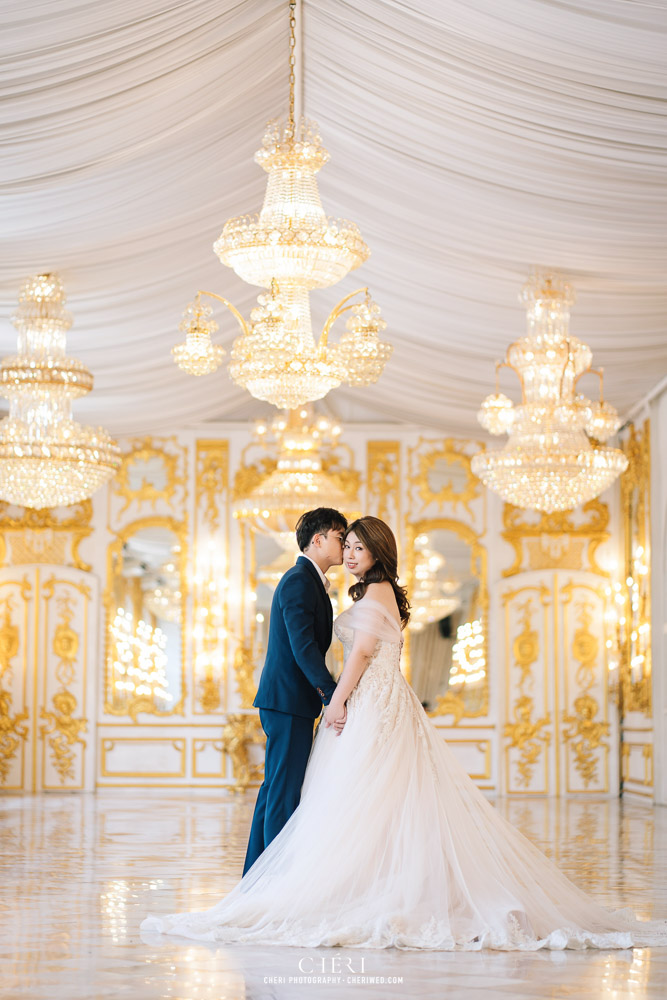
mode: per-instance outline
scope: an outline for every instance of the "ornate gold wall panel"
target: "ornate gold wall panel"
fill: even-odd
[[[505,670],[505,788],[511,794],[548,794],[550,790],[550,762],[548,749],[553,740],[553,712],[550,707],[549,684],[552,660],[551,640],[553,608],[553,599],[548,587],[540,582],[505,592],[502,597],[505,610],[506,665]]]
[[[472,455],[486,447],[483,442],[451,438],[431,439],[419,437],[416,446],[408,448],[408,503],[409,517],[413,520],[429,515],[445,514],[470,525],[480,537],[486,533],[486,491],[471,469]]]
[[[502,595],[505,605],[506,686],[505,707],[505,789],[511,794],[614,794],[618,762],[610,752],[614,735],[608,715],[608,673],[605,625],[607,602],[604,584],[591,573],[560,574],[547,571],[522,575],[525,585]]]
[[[503,508],[503,531],[501,536],[514,548],[514,563],[502,572],[504,577],[510,577],[522,572],[550,569],[555,570],[587,570],[607,578],[610,574],[597,564],[596,555],[598,547],[609,539],[609,508],[597,498],[574,510],[549,514],[523,510],[506,503]]]
[[[30,723],[28,682],[29,678],[28,656],[29,630],[29,604],[32,588],[27,573],[15,579],[8,578],[5,570],[4,579],[0,579],[0,790],[20,790],[26,788],[26,754]]]
[[[623,525],[623,555],[622,578],[626,582],[624,616],[626,620],[620,630],[621,659],[620,676],[622,703],[620,707],[623,717],[637,711],[647,718],[652,719],[651,642],[650,637],[651,603],[651,536],[650,513],[650,425],[647,419],[640,431],[631,423],[622,446],[629,462],[627,470],[621,477],[621,501]]]
[[[566,789],[567,793],[609,793],[609,768],[608,763],[610,726],[608,721],[607,662],[603,628],[606,606],[604,587],[570,582],[562,587],[559,594],[563,624],[563,667],[565,707],[562,712],[563,729],[562,734],[566,747]]]
[[[229,553],[229,445],[227,440],[198,440],[196,441],[195,464],[195,493],[193,603],[192,697],[193,701],[192,710],[195,715],[215,715],[227,712],[227,667],[229,655],[229,621],[227,584],[230,570]]]
[[[95,620],[98,595],[96,578],[73,567],[29,566],[17,579],[12,569],[0,569],[0,790],[82,790],[92,788],[94,776],[93,752],[85,735],[89,719],[94,708],[95,673],[91,666],[96,636],[89,624]]]
[[[367,507],[365,513],[372,514],[388,523],[395,531],[400,524],[402,482],[401,473],[401,444],[397,441],[368,441],[366,461]]]
[[[83,735],[88,729],[87,707],[91,668],[88,660],[90,647],[89,620],[93,592],[88,581],[66,579],[51,573],[44,580],[41,589],[44,625],[43,678],[40,736],[42,743],[42,780],[44,789],[61,789],[82,790],[86,784],[86,751],[89,741]]]
[[[93,532],[91,522],[93,509],[91,500],[87,500],[65,508],[36,510],[31,508],[16,507],[0,501],[0,565],[43,564],[73,566],[84,571],[89,571],[91,567],[82,560],[79,551],[80,543]]]
[[[173,511],[183,510],[187,497],[187,449],[176,436],[166,437],[147,436],[142,438],[125,439],[122,444],[123,453],[121,466],[109,487],[109,513],[110,523],[118,521],[133,506],[133,517],[147,505],[155,512],[159,505],[168,507]]]

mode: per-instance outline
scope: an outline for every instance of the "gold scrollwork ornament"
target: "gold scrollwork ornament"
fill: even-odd
[[[28,729],[23,723],[30,718],[27,711],[12,715],[12,694],[2,686],[2,680],[7,672],[11,670],[11,662],[18,653],[20,646],[20,638],[19,629],[11,620],[12,599],[8,598],[3,602],[4,612],[0,633],[0,784],[5,784],[8,778],[10,762],[15,756],[21,742],[27,739]]]
[[[241,699],[241,707],[246,708],[252,707],[257,688],[254,680],[255,668],[255,662],[250,644],[246,642],[240,642],[236,650],[233,663],[237,686],[237,690]]]
[[[73,770],[75,755],[72,748],[78,743],[86,747],[86,743],[79,734],[86,731],[88,719],[82,718],[77,719],[73,717],[77,707],[77,700],[71,692],[64,690],[54,694],[52,701],[54,712],[42,710],[39,716],[48,723],[40,728],[41,739],[49,737],[48,741],[51,749],[53,763],[63,785],[67,779],[73,778]]]
[[[531,721],[533,710],[533,699],[526,695],[522,695],[515,703],[514,708],[515,721],[504,726],[504,736],[510,739],[509,748],[517,748],[520,754],[516,765],[519,772],[519,784],[528,787],[532,779],[534,768],[543,750],[550,742],[550,733],[544,729],[550,724],[550,713],[535,721]]]
[[[253,764],[250,760],[249,749],[250,745],[262,745],[265,739],[258,716],[247,714],[234,714],[229,716],[226,724],[223,728],[222,737],[223,750],[231,757],[233,775],[236,782],[234,791],[244,791],[253,780],[259,780],[263,773],[263,764]]]
[[[599,707],[596,700],[587,693],[575,699],[574,705],[575,711],[574,715],[563,712],[563,720],[565,727],[562,732],[563,738],[566,743],[572,741],[572,746],[575,758],[575,767],[581,775],[586,787],[597,778],[597,756],[594,751],[603,746],[602,737],[609,733],[609,724],[603,721],[594,721]]]
[[[9,772],[9,763],[14,758],[22,740],[26,740],[28,735],[28,727],[22,724],[28,719],[28,713],[24,712],[11,715],[12,699],[11,693],[0,688],[0,783],[5,785]]]

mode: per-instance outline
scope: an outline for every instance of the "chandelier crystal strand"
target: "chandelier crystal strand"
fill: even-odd
[[[314,342],[310,325],[310,307],[307,289],[291,284],[284,290],[272,282],[271,290],[258,296],[258,305],[251,313],[251,328],[234,341],[229,369],[232,379],[247,390],[256,398],[267,401],[282,409],[293,409],[320,398],[341,383],[345,372],[334,349],[323,350]]]
[[[290,73],[288,122],[270,121],[254,161],[267,173],[267,184],[262,208],[257,216],[244,215],[227,221],[213,249],[223,264],[233,269],[245,282],[267,289],[247,324],[241,319],[243,334],[234,341],[229,368],[230,378],[254,396],[278,407],[294,409],[322,397],[345,381],[354,386],[370,385],[379,378],[393,349],[379,341],[378,332],[386,327],[376,303],[355,304],[356,310],[339,345],[328,344],[328,333],[338,316],[348,308],[348,295],[331,311],[318,342],[313,334],[309,298],[310,291],[335,285],[366,260],[370,252],[354,222],[326,217],[320,198],[316,175],[329,159],[315,122],[296,116],[295,97],[296,4],[290,4]],[[217,368],[209,333],[200,322],[172,352],[178,365],[191,374],[204,374]]]
[[[293,530],[295,524],[304,509],[322,506],[347,507],[353,499],[354,489],[348,485],[340,473],[327,470],[342,431],[339,425],[322,416],[315,417],[310,408],[304,407],[279,416],[269,425],[259,421],[256,427],[256,437],[275,459],[275,468],[256,485],[247,495],[240,499],[240,506],[235,512],[235,517],[253,521],[261,530],[276,534]]]
[[[386,322],[382,319],[379,306],[369,298],[367,302],[352,306],[352,313],[346,324],[346,332],[342,335],[338,349],[338,355],[344,369],[346,381],[352,386],[365,386],[377,381],[393,351],[393,347],[380,341],[378,336],[386,327]]]
[[[478,453],[472,460],[472,470],[487,486],[516,507],[551,512],[570,509],[597,496],[606,489],[627,466],[627,460],[621,451],[601,444],[620,426],[614,407],[601,401],[597,405],[575,392],[578,379],[591,369],[591,350],[569,332],[569,307],[575,301],[570,286],[552,276],[535,275],[524,288],[519,298],[527,307],[528,335],[509,346],[505,364],[517,373],[522,387],[522,403],[513,407],[504,395],[496,393],[484,401],[478,417],[483,427],[495,434],[507,432],[510,438],[503,449]],[[586,432],[598,437],[593,444]]]
[[[0,368],[1,391],[10,401],[10,414],[0,422],[0,498],[10,503],[39,509],[73,504],[89,497],[113,475],[120,463],[120,450],[104,429],[83,426],[72,419],[71,410],[72,400],[88,393],[93,385],[92,375],[80,361],[66,357],[66,334],[73,322],[64,306],[66,299],[62,283],[56,274],[40,274],[27,280],[19,292],[19,307],[11,320],[18,331],[17,354],[3,359]]]

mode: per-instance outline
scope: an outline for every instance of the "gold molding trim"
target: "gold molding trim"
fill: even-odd
[[[46,509],[20,508],[0,501],[0,567],[4,566],[9,556],[12,565],[29,564],[50,564],[72,566],[88,573],[92,567],[81,559],[79,549],[81,542],[93,532],[91,523],[93,511],[92,501],[89,499],[65,508]]]
[[[263,774],[263,764],[251,764],[249,753],[249,747],[254,744],[261,745],[266,741],[261,725],[258,714],[233,714],[228,717],[222,733],[222,747],[231,759],[233,775],[236,782],[234,789],[240,791],[244,791],[252,781],[260,780]]]
[[[132,438],[128,443],[130,448],[123,452],[121,465],[110,485],[111,493],[124,499],[124,504],[117,516],[121,516],[135,501],[140,508],[143,503],[150,503],[155,511],[157,500],[162,500],[170,506],[174,506],[173,499],[179,487],[183,487],[183,503],[187,493],[186,461],[187,455],[187,447],[179,443],[177,436],[165,437],[153,437],[149,435],[141,438]],[[161,489],[144,477],[138,488],[132,488],[130,481],[131,466],[141,461],[146,461],[157,457],[162,463],[166,482]],[[170,445],[174,450],[168,450]]]
[[[582,595],[575,608],[577,626],[571,638],[570,652],[574,661],[578,664],[573,678],[579,690],[570,710],[569,680],[571,671],[567,660],[563,663],[565,682],[565,708],[562,714],[563,729],[562,734],[563,742],[571,747],[574,757],[574,766],[579,773],[586,789],[597,780],[598,750],[603,752],[604,779],[600,791],[605,795],[608,791],[608,760],[609,746],[603,742],[603,737],[609,735],[610,726],[607,720],[606,697],[603,704],[604,718],[599,721],[595,718],[600,708],[598,700],[592,696],[591,691],[596,681],[596,664],[600,661],[600,672],[606,671],[604,639],[590,630],[595,623],[596,605]],[[588,584],[571,582],[562,587],[560,594],[564,617],[564,634],[566,638],[570,635],[569,608],[577,591],[588,591],[600,601],[600,607],[604,610],[605,596],[603,587],[594,588]],[[606,693],[606,677],[599,677],[601,693]],[[568,768],[567,792],[578,791],[570,787]]]
[[[574,511],[555,512],[551,514],[542,513],[536,523],[530,520],[531,513],[505,503],[503,509],[503,530],[500,536],[514,548],[514,563],[501,573],[504,578],[511,577],[525,570],[555,569],[588,570],[607,579],[610,574],[601,568],[596,561],[596,552],[600,545],[609,539],[609,506],[598,499],[594,499],[583,505],[582,512],[590,516],[578,525],[574,519]],[[588,566],[584,565],[584,549],[586,545]],[[528,556],[528,565],[524,566],[526,552]]]
[[[84,601],[84,631],[83,642],[71,625],[76,611],[72,604],[73,596],[66,593],[56,597],[59,619],[51,637],[51,648],[58,661],[55,668],[55,677],[61,688],[53,694],[51,701],[53,712],[42,707],[39,717],[47,723],[40,727],[40,738],[49,743],[53,766],[59,776],[61,786],[74,779],[74,768],[76,756],[74,749],[77,744],[81,745],[84,752],[87,744],[80,734],[87,731],[88,720],[84,717],[74,718],[78,703],[77,699],[69,688],[76,676],[76,662],[81,648],[84,655],[84,662],[81,667],[81,678],[85,702],[87,666],[86,658],[87,644],[88,604],[91,598],[90,588],[84,584],[51,576],[42,586],[42,597],[46,606],[56,594],[55,586],[69,587],[80,594]],[[48,609],[45,619],[45,644],[49,640]],[[46,701],[47,678],[45,673],[44,684],[44,700]],[[84,787],[82,758],[82,775],[78,787]]]
[[[400,441],[368,440],[366,449],[367,489],[367,508],[379,518],[389,523],[399,524],[401,505],[401,445]]]
[[[547,664],[544,656],[544,692],[545,704],[544,715],[533,720],[534,698],[525,690],[534,686],[532,668],[540,656],[539,633],[533,628],[533,614],[532,597],[527,597],[516,609],[520,616],[521,631],[511,640],[509,623],[510,601],[522,594],[532,594],[539,598],[544,617],[543,638],[546,643],[548,635],[548,607],[551,601],[551,592],[543,583],[523,587],[503,593],[502,598],[505,609],[506,657],[506,680],[505,684],[506,718],[510,719],[510,690],[518,692],[512,708],[513,721],[507,721],[503,728],[503,733],[508,742],[505,748],[505,758],[508,790],[510,794],[546,794],[548,790],[548,770],[547,749],[551,742],[551,713],[546,709],[547,689]],[[544,753],[544,788],[532,789],[528,787],[532,781],[534,769]],[[518,750],[518,758],[514,761],[518,774],[517,783],[519,788],[511,788],[510,753],[512,749]],[[518,684],[512,685],[512,662],[520,673]]]
[[[431,439],[420,437],[415,446],[408,449],[408,459],[410,471],[410,492],[413,509],[418,510],[418,500],[421,500],[421,513],[433,503],[441,512],[446,504],[450,504],[455,512],[460,503],[472,519],[474,515],[470,505],[475,499],[480,499],[484,506],[484,525],[482,533],[486,531],[486,494],[479,479],[473,473],[471,467],[472,454],[468,454],[469,449],[475,452],[486,449],[486,443],[449,437],[442,439]],[[448,466],[460,465],[465,475],[465,483],[462,490],[455,490],[452,480],[445,483],[439,490],[435,491],[430,487],[429,478],[430,474],[439,460],[444,460]]]
[[[29,727],[23,724],[29,720],[29,714],[25,707],[25,686],[27,678],[27,669],[25,641],[24,636],[24,674],[23,678],[24,694],[24,711],[12,714],[13,694],[4,687],[4,677],[13,671],[12,661],[21,650],[19,626],[13,623],[12,616],[14,605],[11,594],[0,601],[0,785],[6,786],[10,765],[21,745],[28,739]],[[20,586],[25,596],[31,590],[26,576],[22,584],[18,581],[2,581],[2,585]],[[19,787],[23,787],[23,754],[21,760],[22,781]]]
[[[492,744],[490,739],[477,739],[471,738],[461,739],[444,737],[446,742],[451,745],[474,745],[484,756],[484,773],[472,773],[468,772],[468,776],[474,780],[489,780],[492,778],[491,767],[491,754]]]
[[[637,636],[640,625],[651,621],[651,597],[650,450],[650,422],[647,418],[640,432],[630,423],[627,438],[621,441],[621,446],[628,459],[628,467],[621,477],[620,481],[624,544],[623,580],[635,576],[635,564],[640,547],[644,550],[641,558],[648,571],[638,579],[639,588],[637,605],[635,609],[628,595],[624,613],[631,625],[625,629],[620,658],[621,716],[635,710],[652,719],[652,684],[651,641],[642,642]],[[632,677],[632,661],[639,652],[644,657],[642,673],[637,679]]]
[[[224,778],[225,764],[225,750],[223,742],[218,738],[195,738],[192,742],[192,779],[219,779]],[[200,772],[197,767],[197,755],[202,752],[207,745],[210,745],[221,754],[220,769],[214,773],[210,772]]]
[[[186,774],[186,738],[172,738],[165,736],[163,737],[144,737],[140,740],[120,737],[102,738],[100,742],[100,758],[101,762],[100,773],[101,777],[153,778],[157,779],[164,778],[184,778]],[[112,751],[117,743],[138,743],[152,742],[165,744],[170,743],[173,749],[180,753],[180,770],[169,772],[137,772],[109,771],[107,767],[107,759],[106,755]]]
[[[653,767],[654,761],[653,754],[654,752],[652,743],[634,742],[624,741],[621,745],[621,760],[623,785],[630,784],[639,784],[652,787],[654,782],[654,774]],[[634,778],[629,775],[630,757],[632,749],[641,749],[644,760],[644,777],[640,782],[640,779]]]
[[[197,439],[195,458],[195,511],[193,552],[195,569],[193,589],[193,640],[192,673],[193,711],[197,714],[223,714],[227,709],[227,665],[229,653],[229,607],[226,589],[221,598],[219,584],[226,583],[230,542],[229,519],[229,442],[224,439]],[[223,542],[222,565],[211,565],[209,549],[214,540]],[[222,653],[219,667],[214,661],[214,654],[221,649]],[[214,599],[216,615],[210,614]],[[220,626],[224,631],[224,639],[219,634]]]

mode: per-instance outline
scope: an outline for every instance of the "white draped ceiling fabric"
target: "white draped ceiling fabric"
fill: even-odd
[[[383,309],[395,355],[375,387],[333,391],[324,406],[343,420],[407,421],[459,433],[476,432],[475,411],[494,383],[494,362],[524,329],[524,312],[515,297],[533,265],[559,269],[569,276],[579,294],[570,329],[590,346],[605,371],[607,395],[623,414],[667,372],[667,216],[665,190],[667,8],[662,0],[410,0],[303,0],[304,111],[318,122],[332,159],[319,176],[326,213],[356,221],[372,251],[370,261],[335,288],[312,294],[316,324],[340,296],[366,283]],[[9,321],[21,279],[40,270],[57,270],[64,279],[75,321],[67,346],[97,377],[93,394],[76,405],[77,419],[104,424],[115,433],[151,431],[209,420],[243,419],[268,409],[231,384],[225,368],[200,380],[181,374],[169,356],[183,309],[198,287],[226,295],[247,315],[258,293],[217,262],[211,247],[228,217],[260,210],[266,175],[252,161],[267,119],[287,112],[287,0],[4,0],[0,14],[2,57],[2,236],[0,353],[13,353],[16,337]],[[233,318],[220,312],[217,340],[228,349],[238,332]],[[512,373],[503,373],[502,386],[512,395]]]

